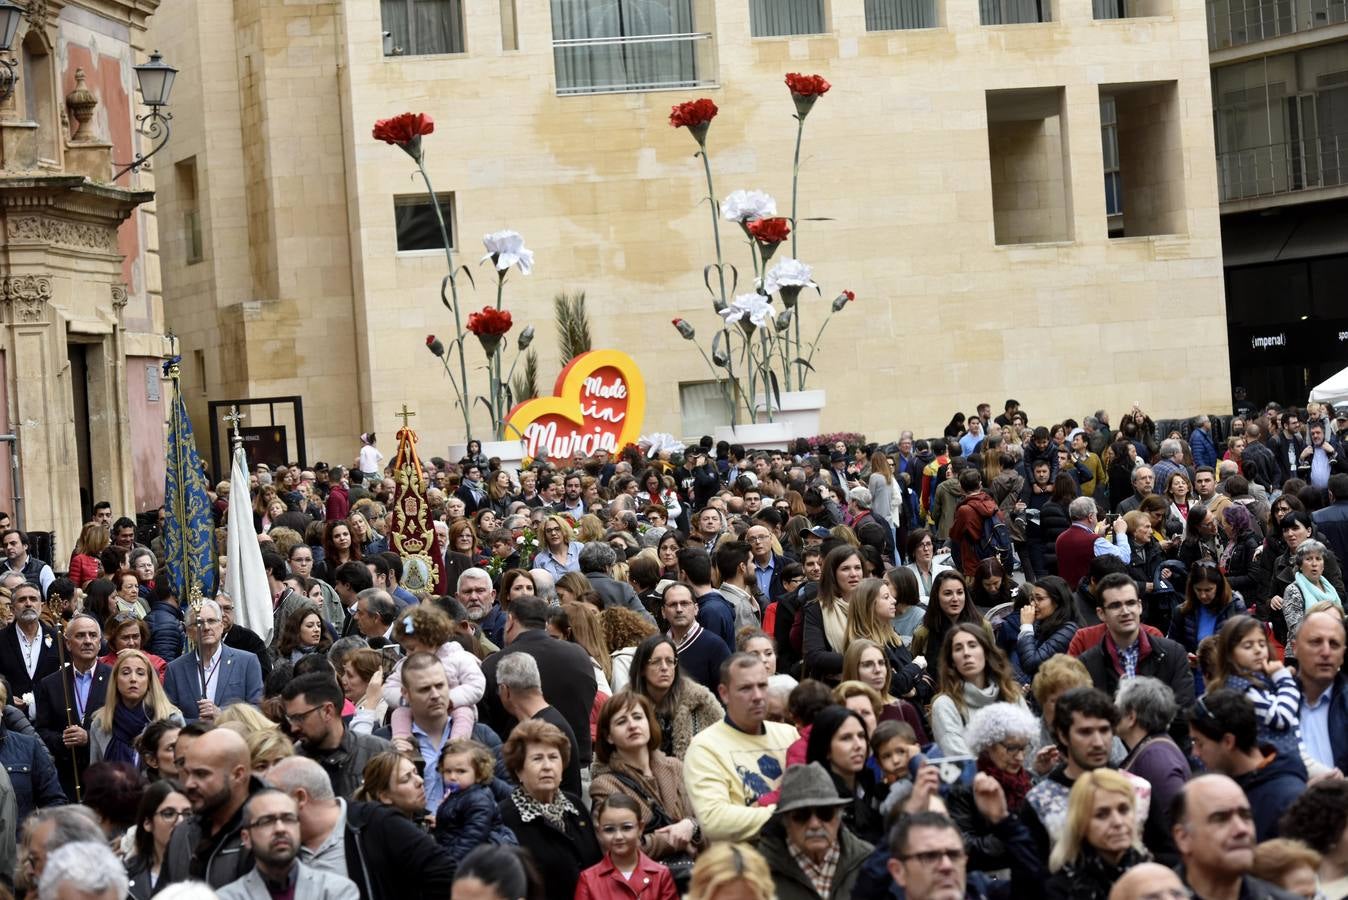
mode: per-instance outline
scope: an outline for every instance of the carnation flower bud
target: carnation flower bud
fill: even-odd
[[[835,314],[840,311],[850,302],[855,299],[855,294],[849,290],[845,290],[834,299],[832,306],[832,310]]]
[[[535,335],[535,329],[531,324],[523,330],[517,340],[517,346],[520,351],[527,349],[530,345]]]
[[[682,337],[687,340],[693,340],[695,337],[695,330],[693,326],[683,318],[676,318],[671,321]]]
[[[436,357],[443,357],[445,351],[442,342],[434,335],[428,335],[426,339],[426,346]]]

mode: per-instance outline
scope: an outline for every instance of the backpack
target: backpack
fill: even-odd
[[[1011,572],[1013,564],[1012,553],[1012,537],[1009,526],[1002,511],[998,510],[994,514],[983,518],[981,533],[973,545],[974,553],[980,561],[995,557],[1002,565],[1005,572]],[[960,541],[951,541],[953,565],[958,569],[962,569]]]

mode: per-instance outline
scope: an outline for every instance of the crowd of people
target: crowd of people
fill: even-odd
[[[388,534],[395,484],[370,434],[353,466],[258,466],[247,485],[216,484],[212,507],[223,536],[231,491],[248,490],[271,593],[272,627],[245,628],[226,592],[195,605],[174,594],[159,537],[98,503],[63,573],[29,552],[29,537],[0,517],[0,876],[16,894],[39,898],[289,900],[697,898],[701,900],[1016,897],[1215,900],[1348,897],[1348,685],[1341,562],[1348,550],[1348,411],[1238,407],[1236,416],[1156,423],[1134,405],[1114,429],[1106,412],[1040,426],[1014,401],[954,417],[941,438],[860,445],[843,439],[763,451],[722,444],[531,463],[509,472],[472,442],[462,460],[430,459],[423,476],[449,592],[410,591]]]

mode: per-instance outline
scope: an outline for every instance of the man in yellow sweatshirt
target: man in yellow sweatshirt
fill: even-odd
[[[682,764],[685,784],[702,832],[707,841],[754,841],[775,810],[775,805],[756,806],[757,799],[776,790],[783,774],[787,748],[799,737],[794,726],[766,721],[768,676],[765,666],[754,655],[741,652],[728,657],[721,666],[718,693],[728,712],[724,720],[701,731],[691,741]]]

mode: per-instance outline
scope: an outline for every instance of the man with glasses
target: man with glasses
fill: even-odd
[[[1156,678],[1171,687],[1179,710],[1169,732],[1183,750],[1189,745],[1185,711],[1194,703],[1194,681],[1185,648],[1178,643],[1146,632],[1142,627],[1142,604],[1136,583],[1127,574],[1115,573],[1101,579],[1096,590],[1097,614],[1106,629],[1100,643],[1083,653],[1080,658],[1090,674],[1095,687],[1111,697],[1115,695],[1121,680],[1141,675]]]
[[[903,817],[891,833],[888,869],[893,880],[903,891],[906,900],[964,900],[967,888],[966,875],[967,855],[961,834],[955,824],[942,813],[925,811]]]
[[[784,557],[774,552],[772,532],[765,524],[752,524],[746,531],[744,538],[750,550],[753,574],[760,593],[766,598],[768,603],[779,601],[786,592],[782,582],[782,570],[786,562]]]
[[[718,683],[721,665],[731,652],[725,641],[716,634],[704,628],[696,619],[698,608],[692,596],[692,589],[684,583],[678,582],[666,586],[662,599],[662,614],[669,627],[668,636],[673,642],[683,674],[711,690],[715,690]]]
[[[202,603],[196,614],[197,647],[169,664],[165,677],[164,687],[169,698],[188,722],[202,718],[212,722],[222,708],[233,702],[242,701],[256,706],[262,700],[263,686],[260,663],[256,654],[235,649],[221,644],[224,625],[222,609],[215,600],[207,600]]]
[[[1195,755],[1209,772],[1229,776],[1244,793],[1255,811],[1254,823],[1258,841],[1279,837],[1278,822],[1283,813],[1306,788],[1306,770],[1299,756],[1281,752],[1271,745],[1258,743],[1259,724],[1253,702],[1246,696],[1231,689],[1223,688],[1208,693],[1196,703],[1189,723]]]
[[[779,897],[816,897],[820,900],[851,896],[859,871],[872,849],[871,845],[861,840],[842,824],[841,810],[850,801],[840,797],[827,772],[818,762],[790,767],[783,777],[776,812],[763,831],[757,847],[768,863]]]
[[[287,722],[291,733],[297,737],[296,752],[319,763],[330,778],[334,793],[349,800],[363,783],[365,764],[376,754],[393,749],[387,740],[368,734],[357,734],[347,727],[342,715],[344,700],[341,688],[329,673],[311,672],[295,678],[287,684],[282,694]]]
[[[1231,778],[1217,773],[1194,778],[1177,797],[1172,809],[1172,835],[1183,862],[1177,873],[1195,898],[1264,898],[1268,900],[1290,900],[1293,895],[1249,875],[1254,862],[1255,838],[1254,812],[1244,792]]]
[[[296,801],[281,790],[267,789],[253,795],[244,806],[242,836],[243,846],[252,852],[255,867],[240,879],[221,888],[217,893],[221,900],[271,900],[276,897],[317,898],[324,900],[359,900],[359,891],[351,880],[343,876],[306,866],[298,860],[300,845],[300,820]]]

